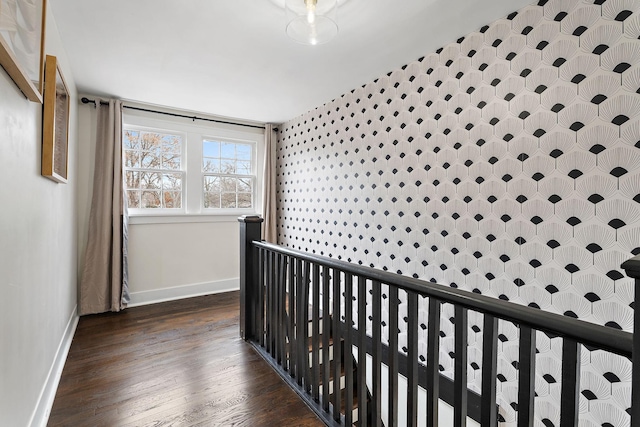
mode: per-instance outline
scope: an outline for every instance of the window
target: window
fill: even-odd
[[[129,128],[123,131],[123,150],[125,182],[125,189],[129,208],[152,209],[180,209],[182,205],[182,187],[184,173],[182,169],[182,152],[184,144],[184,136],[153,130],[144,130]]]
[[[262,200],[260,191],[262,168],[262,144],[264,133],[263,129],[241,128],[231,125],[211,125],[187,119],[160,116],[149,113],[125,111],[123,130],[123,169],[126,194],[130,216],[152,216],[229,215],[253,214],[260,211]]]
[[[245,143],[220,141],[204,139],[203,146],[204,208],[220,208],[224,209],[237,208],[253,208],[253,189],[254,185],[252,152],[253,150],[251,144]]]

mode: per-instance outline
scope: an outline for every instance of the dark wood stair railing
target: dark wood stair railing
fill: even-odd
[[[444,303],[454,305],[455,351],[452,397],[455,427],[465,426],[472,394],[467,388],[466,376],[467,362],[466,346],[469,310],[483,314],[484,319],[482,334],[482,382],[477,419],[483,427],[497,426],[496,378],[497,374],[498,321],[508,321],[519,327],[517,427],[533,426],[534,416],[536,331],[563,338],[560,427],[578,426],[580,383],[580,348],[584,345],[629,358],[635,363],[640,356],[640,338],[631,333],[457,289],[279,246],[260,241],[262,218],[255,216],[240,217],[241,336],[257,350],[327,425],[360,425],[383,426],[383,410],[389,426],[397,425],[399,412],[405,412],[408,426],[423,425],[438,426],[438,403],[446,383],[439,373],[439,341],[441,308]],[[424,363],[418,360],[419,297],[427,298],[427,335],[427,355]],[[640,369],[633,362],[630,426],[640,427]],[[399,291],[406,296],[407,343],[404,352],[399,351],[398,321],[400,300]],[[636,290],[640,285],[640,256],[623,263],[627,275],[636,279]],[[426,420],[418,420],[418,389],[427,390]],[[384,321],[388,326],[388,339],[383,344],[381,326]],[[408,379],[406,389],[401,391],[398,379],[400,374]],[[382,366],[388,371],[387,387],[382,387]],[[399,408],[399,396],[403,392],[407,398],[406,408]],[[634,330],[640,330],[640,316],[634,316]],[[343,384],[345,388],[329,387],[333,378],[334,384]],[[383,302],[382,287],[388,288],[387,297]],[[383,394],[387,403],[383,409]]]

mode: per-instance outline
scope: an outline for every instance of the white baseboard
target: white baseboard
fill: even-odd
[[[235,278],[225,280],[187,285],[146,291],[134,292],[130,292],[130,302],[127,307],[132,307],[157,303],[205,295],[239,290],[239,278]]]
[[[73,311],[66,327],[44,385],[42,389],[35,409],[32,415],[29,425],[32,427],[44,427],[47,425],[61,376],[78,323],[79,319],[76,306]]]

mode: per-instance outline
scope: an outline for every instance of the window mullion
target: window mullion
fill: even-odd
[[[202,168],[202,139],[200,135],[195,133],[189,132],[187,135],[187,140],[185,145],[186,169],[186,186],[184,190],[186,197],[186,213],[199,213],[201,210],[201,203],[203,187]]]

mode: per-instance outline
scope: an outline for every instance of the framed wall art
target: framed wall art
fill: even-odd
[[[57,62],[56,57],[47,55],[45,63],[45,78],[43,114],[43,126],[42,165],[42,175],[59,183],[66,183],[68,174],[68,133],[70,102],[69,92],[63,76]]]
[[[46,14],[46,0],[0,0],[0,64],[15,83],[28,99],[34,102],[42,103],[44,58],[44,41]]]

